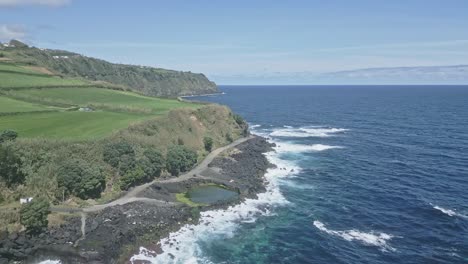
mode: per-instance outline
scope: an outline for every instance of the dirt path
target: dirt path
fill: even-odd
[[[194,177],[194,175],[198,175],[203,171],[208,168],[208,166],[213,160],[215,158],[224,151],[240,144],[254,137],[255,136],[249,136],[237,140],[228,145],[214,150],[207,155],[203,161],[190,171],[177,177],[164,180],[157,179],[151,182],[135,187],[129,191],[123,196],[115,200],[108,203],[95,205],[89,207],[81,208],[53,207],[51,209],[52,212],[81,213],[81,225],[82,237],[75,242],[75,246],[80,241],[85,238],[86,230],[86,223],[87,213],[97,212],[109,207],[126,204],[139,201],[147,203],[156,204],[163,206],[171,206],[177,203],[168,202],[144,197],[137,197],[137,195],[153,184],[156,183],[179,182],[187,180]]]
[[[139,197],[135,197],[140,193],[150,186],[155,183],[180,182],[191,178],[195,175],[197,175],[204,171],[213,160],[215,158],[221,153],[226,150],[238,145],[254,137],[252,136],[243,138],[239,139],[226,146],[216,149],[209,153],[203,161],[194,168],[188,172],[180,176],[164,180],[157,179],[151,182],[135,187],[128,192],[123,196],[109,203],[91,206],[83,209],[84,212],[94,212],[102,210],[106,208],[118,205],[122,205],[133,202],[138,201],[150,202],[154,203],[158,203],[162,205],[168,204],[164,201],[147,198]]]

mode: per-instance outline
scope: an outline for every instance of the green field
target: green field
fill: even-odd
[[[36,104],[20,101],[5,97],[0,97],[0,114],[3,113],[25,112],[40,111],[48,110],[52,110],[54,108],[46,106],[37,104]]]
[[[55,112],[5,116],[0,116],[0,131],[8,129],[12,129],[17,131],[20,137],[38,137],[64,139],[77,139],[100,138],[114,131],[127,127],[132,123],[146,119],[151,118],[151,116],[145,115],[138,115],[126,113],[117,113],[100,111],[94,112],[82,112],[75,111],[71,112]]]
[[[34,87],[55,86],[70,86],[85,85],[89,83],[81,80],[68,78],[63,78],[40,73],[20,66],[15,64],[9,63],[0,63],[0,88]]]
[[[194,108],[200,105],[166,99],[143,96],[135,93],[101,88],[81,87],[76,86],[90,84],[80,80],[47,75],[12,63],[0,63],[0,90],[4,94],[0,94],[0,131],[7,129],[16,130],[22,138],[36,137],[79,140],[94,138],[101,138],[117,130],[125,128],[132,123],[152,118],[159,115],[165,114],[172,109],[187,107]],[[90,106],[94,110],[90,112],[83,112],[77,111],[78,107]],[[70,107],[76,107],[74,111],[64,111]],[[55,106],[62,106],[66,108],[59,108]],[[3,90],[1,88],[14,88]],[[48,112],[41,111],[56,110]],[[14,89],[20,87],[24,89]]]
[[[21,73],[26,73],[33,74],[44,75],[46,74],[41,74],[37,72],[30,69],[28,69],[12,63],[1,63],[0,61],[0,72],[3,71],[11,71]]]
[[[57,86],[69,86],[86,85],[87,83],[83,81],[76,79],[67,79],[54,76],[44,75],[32,75],[21,73],[15,73],[0,71],[0,88],[7,88],[30,87],[34,87]]]
[[[175,108],[186,107],[196,107],[196,104],[186,103],[171,99],[164,99],[144,96],[129,92],[105,89],[97,88],[51,88],[49,89],[32,89],[15,92],[18,96],[24,96],[28,98],[34,98],[40,101],[81,106],[88,106],[93,105],[99,108],[107,109],[108,110],[117,109],[121,111],[136,112],[140,112],[150,114],[159,114]]]

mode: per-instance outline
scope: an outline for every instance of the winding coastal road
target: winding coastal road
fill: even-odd
[[[226,150],[234,147],[255,137],[251,135],[250,136],[238,139],[230,144],[216,149],[208,154],[203,161],[191,170],[180,176],[163,180],[155,179],[154,181],[135,187],[129,191],[123,196],[115,200],[108,203],[95,205],[83,208],[59,207],[51,207],[51,212],[80,213],[81,217],[81,230],[82,234],[81,238],[74,242],[75,246],[86,237],[86,225],[87,213],[91,213],[100,211],[106,208],[136,202],[142,202],[161,205],[159,206],[171,206],[177,203],[162,201],[160,200],[142,197],[137,197],[137,195],[153,184],[156,183],[179,182],[187,180],[199,174],[206,169],[207,169],[209,164],[221,153]]]
[[[78,212],[87,213],[96,212],[102,210],[106,208],[130,203],[139,201],[144,202],[162,205],[163,206],[172,205],[175,203],[170,203],[163,201],[155,199],[140,197],[136,196],[153,184],[156,183],[179,182],[187,180],[199,174],[206,169],[207,169],[209,164],[221,153],[228,149],[232,148],[250,139],[254,138],[254,136],[250,136],[241,138],[233,142],[228,145],[218,148],[209,153],[202,162],[195,167],[191,170],[177,177],[172,178],[163,180],[156,179],[153,181],[133,188],[129,191],[123,196],[115,200],[108,203],[95,205],[83,208],[74,208],[52,207],[50,211],[57,212],[69,212],[73,213]]]

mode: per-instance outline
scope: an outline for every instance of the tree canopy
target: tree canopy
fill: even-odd
[[[166,160],[166,168],[172,175],[177,176],[180,172],[184,172],[190,170],[197,162],[197,156],[196,152],[184,146],[178,145],[174,145],[168,149]]]
[[[205,150],[210,151],[212,150],[213,144],[213,139],[210,137],[204,137],[204,144]]]
[[[68,194],[72,194],[82,199],[97,198],[99,197],[105,186],[105,178],[100,169],[80,159],[73,158],[64,162],[59,168],[57,178],[58,184],[66,189]]]
[[[0,145],[0,178],[5,182],[8,187],[10,187],[14,185],[24,183],[25,177],[21,170],[22,163],[20,158],[16,154],[11,147],[5,146]]]
[[[35,198],[30,202],[23,205],[20,211],[20,223],[25,226],[28,231],[36,233],[47,227],[48,223],[48,219],[47,219],[49,212],[50,205],[48,201],[44,198]]]
[[[0,133],[0,143],[7,141],[12,141],[16,139],[18,135],[18,133],[16,131],[12,130],[5,130]]]

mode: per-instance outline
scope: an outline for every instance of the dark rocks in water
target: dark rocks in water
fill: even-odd
[[[5,258],[11,261],[21,261],[35,254],[43,249],[56,245],[63,245],[67,248],[71,248],[70,243],[71,242],[75,241],[81,237],[80,222],[79,217],[71,217],[66,224],[52,228],[41,234],[36,235],[32,235],[25,232],[15,233],[7,235],[4,231],[0,237],[0,258]]]

